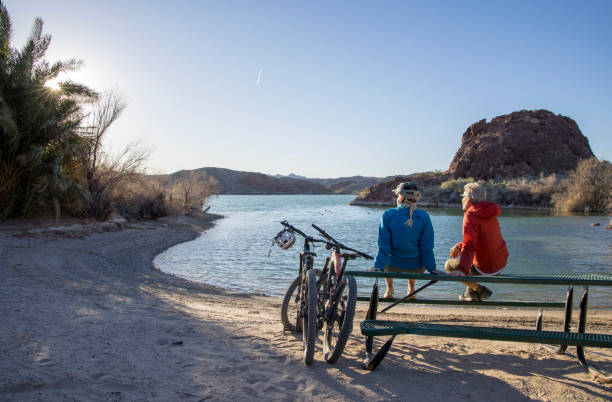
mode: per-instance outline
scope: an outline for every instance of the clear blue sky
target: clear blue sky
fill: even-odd
[[[140,138],[155,149],[149,163],[155,173],[210,166],[275,174],[294,173],[311,177],[335,177],[353,175],[381,176],[447,169],[466,128],[475,121],[523,109],[544,109],[573,118],[587,137],[597,158],[612,159],[612,1],[431,1],[332,1],[130,1],[4,0],[14,27],[13,46],[22,48],[37,15],[45,21],[44,31],[53,37],[47,56],[50,62],[74,57],[85,61],[85,67],[72,78],[99,90],[112,87],[122,89],[130,104],[108,136],[114,147]]]

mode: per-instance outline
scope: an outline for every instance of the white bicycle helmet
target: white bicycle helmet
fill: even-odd
[[[296,239],[295,235],[290,231],[286,229],[285,229],[276,234],[274,238],[274,242],[282,249],[286,250],[293,246],[294,242],[295,244]]]

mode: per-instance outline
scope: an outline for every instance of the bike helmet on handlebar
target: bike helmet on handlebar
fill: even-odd
[[[283,230],[276,234],[275,238],[274,236],[274,241],[280,248],[285,250],[290,248],[295,243],[296,239],[295,235],[290,231],[286,229],[283,229]]]

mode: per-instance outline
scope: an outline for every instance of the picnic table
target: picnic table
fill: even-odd
[[[576,346],[576,355],[581,366],[593,376],[607,383],[612,383],[612,376],[608,376],[600,370],[586,362],[584,347],[612,348],[612,335],[591,333],[586,333],[589,286],[599,286],[612,287],[612,276],[596,274],[572,274],[549,276],[527,275],[471,276],[460,276],[404,273],[394,272],[346,271],[347,275],[358,277],[427,280],[433,283],[438,281],[459,282],[500,283],[549,285],[568,285],[566,302],[552,301],[501,301],[491,300],[475,302],[470,301],[429,299],[403,300],[404,303],[446,305],[483,306],[506,307],[510,306],[539,308],[534,330],[491,327],[437,324],[428,323],[385,320],[377,319],[378,302],[398,302],[402,299],[384,299],[378,297],[378,280],[377,278],[369,298],[357,298],[370,301],[366,318],[361,324],[361,331],[365,338],[366,357],[363,368],[374,370],[384,358],[397,335],[408,334],[520,342],[539,343],[546,345],[559,345],[553,349],[557,354],[564,354],[568,346]],[[543,308],[565,308],[563,327],[561,331],[548,331],[542,329],[542,316]],[[570,331],[573,307],[574,286],[583,286],[583,291],[579,306],[578,326],[576,332]],[[373,340],[374,336],[392,336],[377,352],[373,353]]]

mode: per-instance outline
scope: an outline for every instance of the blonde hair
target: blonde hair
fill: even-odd
[[[474,182],[465,185],[464,190],[463,197],[469,197],[471,202],[474,204],[486,201],[487,196],[486,189],[478,183]]]
[[[402,204],[407,206],[408,208],[409,206],[409,219],[404,223],[411,227],[413,226],[413,220],[412,218],[416,205],[420,198],[420,192],[416,192],[415,197],[413,198],[405,198],[402,200]]]

